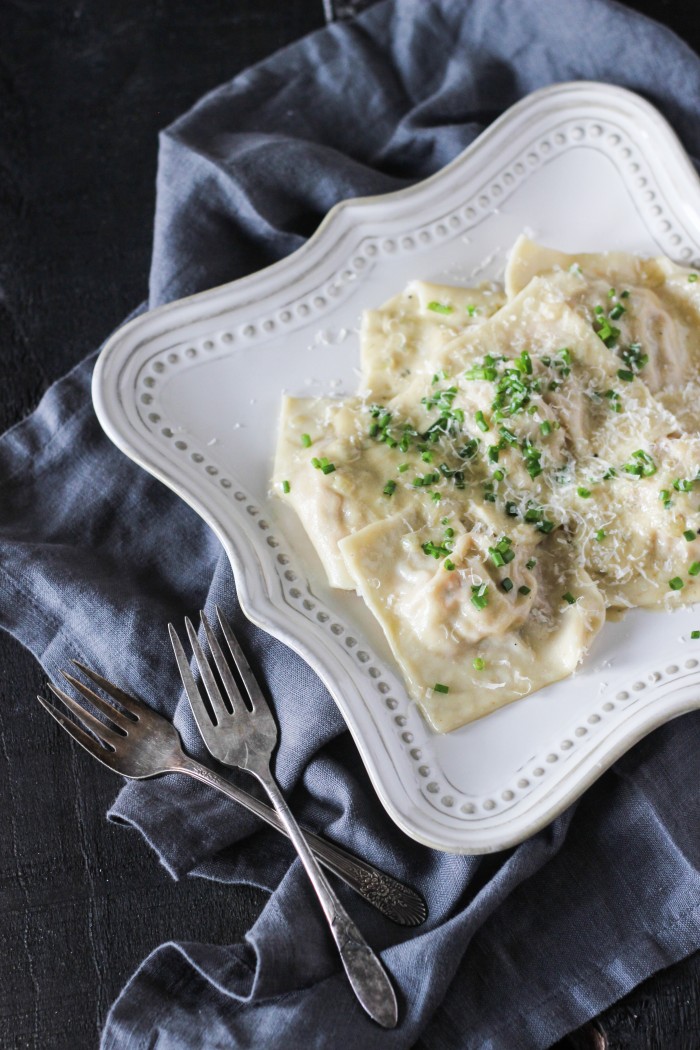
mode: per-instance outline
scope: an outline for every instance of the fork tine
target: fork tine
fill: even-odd
[[[103,747],[91,736],[59,711],[53,704],[49,702],[41,695],[37,694],[37,699],[54,720],[58,722],[61,727],[66,730],[71,737],[79,744],[93,755],[101,760],[101,752],[105,752],[105,754],[112,754]]]
[[[211,715],[207,709],[190,668],[186,654],[179,637],[171,622],[168,626],[171,642],[182,682],[193,714],[202,736],[206,739],[210,728],[213,724]]]
[[[237,704],[246,705],[232,673],[230,667],[205,613],[201,611],[200,616],[211,652],[232,706],[235,710]]]
[[[221,723],[229,714],[207,659],[199,643],[196,632],[189,618],[185,617],[186,628],[195,659],[201,675],[211,706],[213,714],[217,724]]]
[[[119,710],[70,673],[61,670],[62,676],[84,697],[88,700],[111,721],[113,725],[125,731],[134,724],[133,719],[126,716]]]
[[[136,718],[156,714],[153,710],[141,700],[126,692],[96,672],[74,658],[71,662],[104,691],[109,696],[116,700],[128,712]]]
[[[124,741],[124,734],[118,732],[110,727],[93,715],[67,693],[52,683],[48,682],[49,688],[54,694],[79,719],[81,723],[95,734],[101,742],[115,747],[118,742]]]
[[[235,637],[232,629],[220,607],[216,606],[217,617],[238,672],[248,692],[254,710],[258,706],[268,709],[268,705],[255,677],[240,646]]]

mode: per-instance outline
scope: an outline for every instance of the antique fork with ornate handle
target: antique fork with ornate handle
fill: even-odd
[[[233,675],[227,659],[204,613],[200,614],[209,647],[226,696],[224,700],[214,673],[199,643],[196,632],[190,620],[185,620],[187,632],[208,698],[208,708],[196,683],[180,640],[172,625],[169,629],[182,681],[203,739],[210,752],[225,764],[249,771],[263,785],[283,822],[319,899],[338,949],[344,969],[358,1001],[373,1020],[387,1029],[395,1027],[398,1016],[396,997],[390,980],[380,961],[342,905],[317,863],[272,773],[270,761],[277,742],[277,727],[270,708],[222,611],[217,607],[217,616],[228,649],[247,697],[246,701]]]
[[[39,695],[38,700],[72,738],[107,767],[130,779],[144,779],[171,772],[185,773],[217,789],[283,833],[285,829],[275,810],[184,753],[177,730],[169,721],[142,702],[77,661],[72,662],[112,700],[107,700],[72,675],[62,671],[64,676],[83,698],[109,720],[109,724],[96,718],[88,709],[63,690],[49,682],[50,689],[76,716],[89,732],[67,717],[55,706]],[[424,899],[413,890],[345,850],[304,828],[304,835],[321,863],[390,919],[401,925],[412,926],[420,925],[428,915]]]

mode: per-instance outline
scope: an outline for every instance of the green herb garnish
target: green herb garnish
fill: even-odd
[[[472,603],[477,609],[482,610],[488,605],[488,586],[485,582],[479,585],[472,585],[472,594],[471,599]]]

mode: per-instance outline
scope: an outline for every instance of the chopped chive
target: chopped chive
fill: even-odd
[[[472,585],[472,592],[471,601],[477,609],[482,610],[488,605],[488,585],[484,583],[477,585]]]
[[[693,479],[675,479],[672,484],[674,489],[681,492],[688,492],[692,490],[693,484]]]
[[[677,576],[670,580],[669,581],[669,588],[674,591],[680,591],[684,586],[684,582],[681,577]],[[697,565],[698,571],[700,573],[700,563],[694,563],[694,565]],[[697,573],[692,574],[696,575]]]
[[[478,410],[475,414],[475,422],[478,427],[482,432],[486,432],[490,429],[489,425],[485,419],[482,411]]]
[[[336,469],[335,465],[329,461],[326,457],[318,458],[314,456],[311,460],[312,466],[317,469],[321,469],[322,472],[327,475],[335,471]]]
[[[542,434],[546,436],[551,432],[552,428],[551,424],[547,419],[540,424],[540,430]]]
[[[403,473],[408,469],[409,465],[408,463],[404,463],[404,464],[399,465],[397,469],[399,473]]]
[[[606,538],[607,534],[604,529],[600,528],[595,534],[596,540],[600,542]]]
[[[575,604],[576,600],[574,596],[568,591],[562,596],[567,603],[571,605]]]
[[[436,503],[440,502],[441,498],[441,494],[438,492],[433,492],[431,495],[431,500],[435,503]]]
[[[288,480],[283,480],[282,483],[282,489],[283,493],[288,494],[290,491],[290,484]]]
[[[421,460],[425,462],[432,462],[434,458],[433,452],[428,450],[421,452]]]
[[[427,541],[421,545],[423,551],[426,555],[430,555],[437,559],[448,556],[451,552],[451,548],[443,545],[436,544],[432,541]]]
[[[512,580],[508,577],[505,577],[501,582],[501,586],[503,590],[507,593],[512,590],[514,585]]]
[[[485,667],[485,661],[479,657],[473,658],[472,667],[477,671],[482,671]]]
[[[383,489],[383,494],[387,496],[392,496],[396,489],[396,482],[390,479],[385,485]]]
[[[531,570],[535,567],[537,563],[537,559],[531,558],[526,564],[526,568],[527,570]]]
[[[438,693],[447,694],[449,691],[449,687],[441,683],[435,683],[434,687],[434,691]]]
[[[613,390],[607,390],[604,395],[608,400],[610,409],[616,413],[622,413],[622,406],[620,394]]]
[[[666,489],[659,490],[659,499],[666,503],[670,498],[670,491]]]
[[[428,305],[428,309],[439,314],[448,315],[453,313],[454,309],[452,306],[440,303],[436,301],[431,301]]]
[[[692,273],[688,276],[688,281],[689,283],[693,283],[697,282],[698,278],[698,274]]]
[[[627,369],[618,369],[616,374],[618,378],[624,381],[629,382],[633,381],[634,377],[634,373]]]
[[[531,589],[525,585],[521,585],[518,589],[518,593],[521,595],[526,596],[531,593]]]
[[[700,575],[700,562],[696,561],[691,564],[688,569],[688,574],[694,577]]]
[[[583,499],[587,499],[591,497],[591,491],[584,487],[578,487],[577,492],[578,496]]]
[[[620,298],[625,299],[629,297],[631,293],[627,290],[625,290],[620,293]]]
[[[305,433],[301,435],[301,443],[303,447],[307,448],[312,445],[312,440],[309,434]]]
[[[693,641],[694,640],[700,639],[700,630],[694,630],[690,632],[690,637]]]
[[[657,469],[655,462],[649,454],[643,450],[637,450],[631,455],[636,462],[625,464],[622,469],[627,473],[639,477],[649,477],[656,473]]]
[[[697,533],[693,530],[688,530],[684,531],[683,535],[687,542],[691,542],[697,538]]]
[[[616,320],[620,318],[625,312],[625,308],[622,304],[618,303],[610,310],[609,314],[610,320]]]
[[[474,438],[469,440],[465,446],[458,452],[459,457],[463,459],[470,459],[474,457],[478,449],[479,439]]]
[[[476,306],[472,305],[467,305],[466,310],[469,317],[474,317],[477,312]]]
[[[501,481],[504,479],[505,475],[501,469],[498,469],[493,472],[493,478],[497,481]]]
[[[445,570],[449,571],[453,571],[455,568],[455,563],[449,559],[445,559],[444,566]]]

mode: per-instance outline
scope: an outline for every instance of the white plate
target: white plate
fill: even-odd
[[[158,309],[131,322],[110,338],[94,373],[94,404],[103,429],[124,452],[184,498],[213,527],[231,559],[241,605],[252,620],[299,652],[323,678],[348,723],[378,794],[391,816],[408,835],[434,848],[477,854],[513,846],[552,820],[620,755],[657,725],[700,705],[700,643],[690,641],[690,629],[700,628],[700,610],[630,614],[620,623],[607,624],[578,674],[448,735],[434,735],[407,696],[400,674],[378,627],[357,597],[330,589],[292,511],[270,496],[269,483],[281,392],[309,395],[352,393],[357,385],[359,313],[398,292],[410,277],[461,284],[501,275],[507,250],[521,232],[566,251],[615,249],[664,254],[695,266],[700,255],[700,183],[672,130],[649,104],[623,89],[581,81],[538,91],[513,107],[447,168],[415,187],[390,195],[344,202],[333,209],[312,239],[294,255],[254,275]]]

